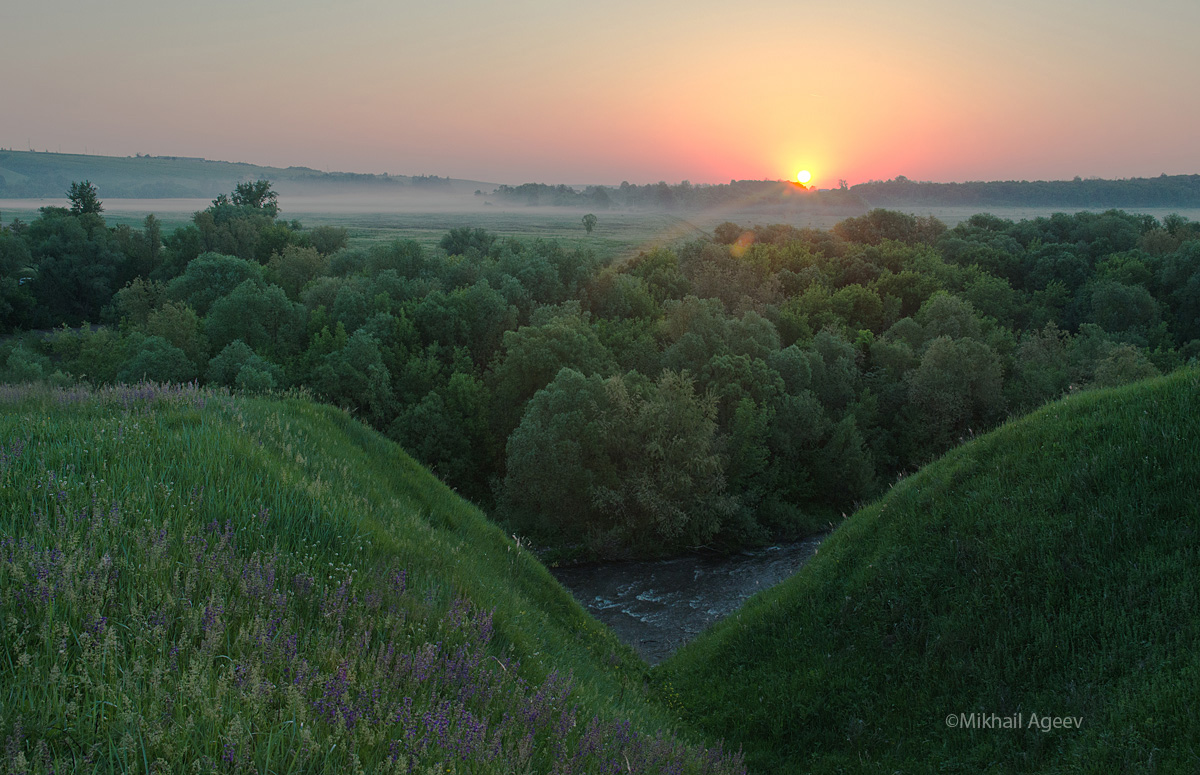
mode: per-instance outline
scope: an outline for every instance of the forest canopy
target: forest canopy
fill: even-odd
[[[844,220],[831,231],[724,223],[708,237],[650,250],[613,265],[551,241],[502,238],[481,229],[453,229],[434,250],[406,240],[364,247],[348,246],[346,230],[282,221],[270,183],[260,181],[222,197],[169,234],[151,215],[139,229],[105,224],[98,199],[76,210],[45,207],[32,223],[11,222],[0,231],[0,379],[64,384],[191,380],[252,392],[298,388],[355,413],[401,444],[443,479],[515,531],[576,555],[629,556],[748,545],[821,531],[904,475],[972,435],[1073,391],[1119,384],[1172,370],[1200,356],[1200,223],[1120,212],[1063,214],[1017,222],[980,214],[951,229],[936,220],[881,209]]]

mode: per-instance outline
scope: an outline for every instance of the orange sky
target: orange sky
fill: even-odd
[[[112,154],[190,155],[274,165],[402,174],[436,174],[498,182],[600,183],[784,178],[809,168],[818,187],[905,175],[916,180],[1038,179],[1200,173],[1200,92],[1194,88],[1200,57],[1190,39],[1200,27],[1200,2],[1149,0],[1136,5],[1106,0],[857,3],[749,2],[743,4],[614,0],[599,5],[523,0],[504,3],[452,0],[418,10],[385,0],[213,2],[186,7],[143,0],[83,4],[61,0],[10,0],[0,14],[7,44],[0,49],[0,146]]]

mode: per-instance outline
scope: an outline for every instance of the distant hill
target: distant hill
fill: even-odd
[[[314,195],[349,192],[408,193],[416,191],[469,194],[480,188],[493,189],[495,184],[430,176],[400,176],[318,171],[305,167],[278,168],[235,162],[214,161],[193,157],[152,156],[118,157],[7,150],[0,152],[0,198],[63,197],[72,181],[88,180],[97,186],[103,198],[209,198],[231,191],[237,182],[269,178],[281,195]]]
[[[301,400],[246,399],[191,387],[141,385],[96,390],[0,385],[0,740],[0,771],[7,772],[422,772],[614,772],[613,762],[629,762],[640,772],[744,774],[738,760],[672,738],[673,717],[650,703],[643,687],[644,663],[580,607],[534,557],[385,438],[340,411]]]
[[[1158,177],[1115,180],[1076,178],[1070,181],[1005,181],[946,183],[916,182],[902,176],[886,181],[873,181],[850,187],[850,191],[858,195],[873,207],[935,206],[992,207],[1056,207],[1086,209],[1109,208],[1166,207],[1200,208],[1200,175],[1164,175]]]
[[[1112,390],[1090,392],[1059,401],[954,450],[906,480],[839,526],[801,573],[753,600],[661,666],[660,685],[689,718],[746,750],[752,772],[1200,773],[1200,542],[1199,372],[1194,369]],[[1016,717],[1023,726],[1014,730],[999,726]],[[1043,732],[1041,724],[1079,724]]]

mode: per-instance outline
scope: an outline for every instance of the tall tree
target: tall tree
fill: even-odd
[[[236,206],[248,207],[262,211],[273,218],[278,214],[278,194],[272,189],[270,180],[261,179],[253,182],[245,182],[237,184],[231,198],[231,203]]]
[[[97,188],[89,181],[85,180],[81,182],[72,182],[67,197],[71,204],[70,211],[73,215],[98,214],[103,211],[102,203],[99,198]]]

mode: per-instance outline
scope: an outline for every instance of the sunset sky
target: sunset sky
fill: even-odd
[[[178,155],[348,171],[446,175],[492,182],[639,183],[793,177],[799,169],[810,169],[819,188],[903,175],[920,180],[1112,178],[1200,172],[1200,4],[1192,0],[1007,0],[883,2],[745,2],[614,0],[602,2],[444,0],[435,4],[379,0],[165,3],[160,0],[7,0],[0,9],[0,147],[125,155]]]

